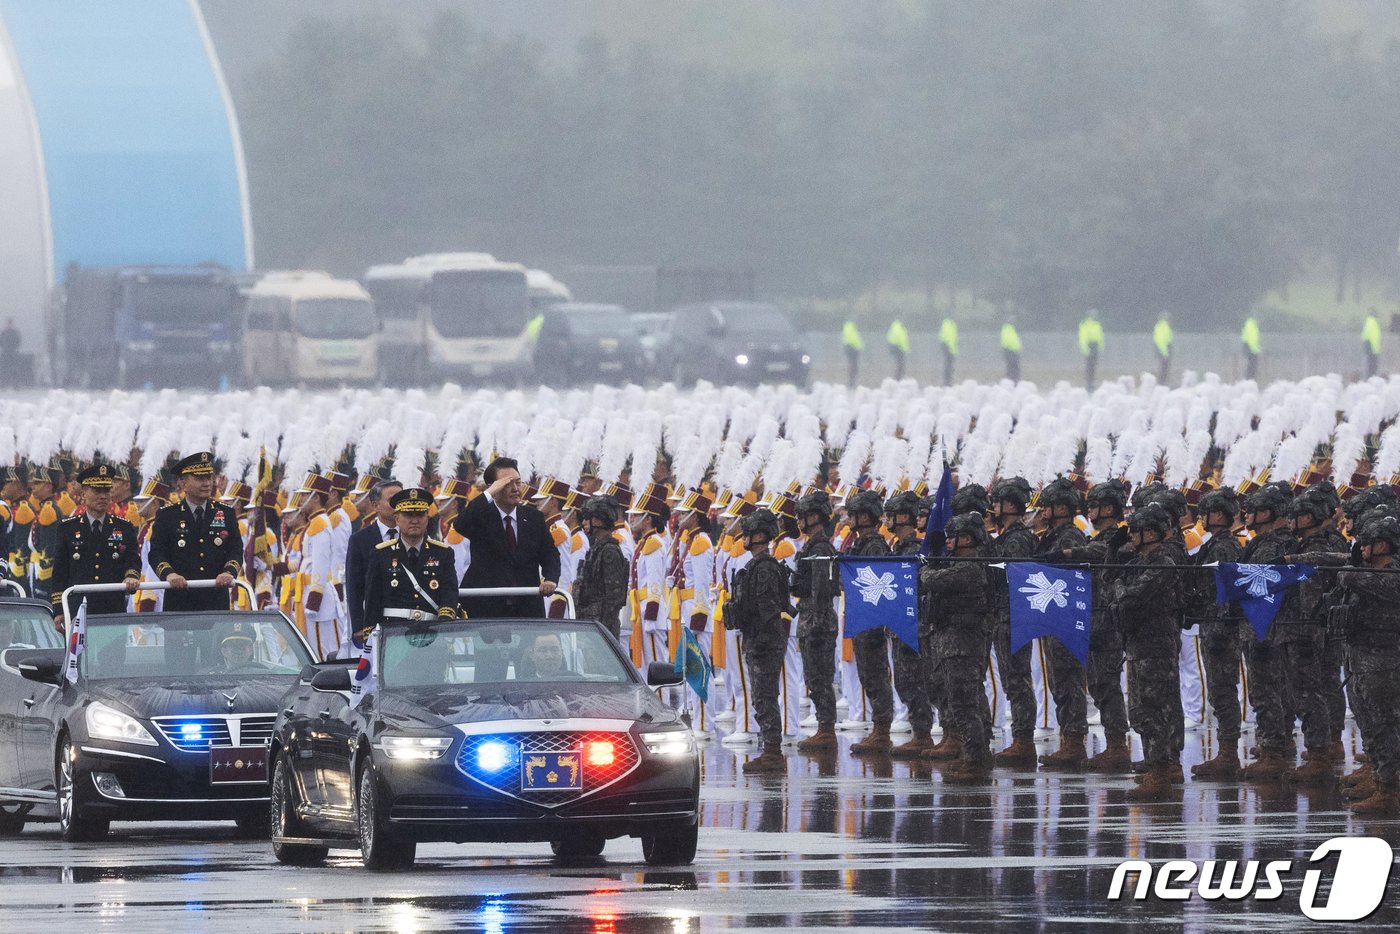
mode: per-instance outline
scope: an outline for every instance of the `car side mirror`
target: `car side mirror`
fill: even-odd
[[[649,663],[646,674],[646,680],[649,687],[665,687],[679,685],[684,681],[684,674],[676,670],[672,663],[658,661]]]
[[[351,690],[352,678],[350,667],[342,666],[335,667],[321,670],[312,677],[310,685],[314,690],[326,692],[347,692]]]
[[[17,666],[22,677],[30,681],[52,685],[59,685],[63,666],[61,661],[51,658],[41,657],[21,662]]]

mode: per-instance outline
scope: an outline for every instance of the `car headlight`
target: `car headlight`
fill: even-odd
[[[735,356],[735,363],[740,366],[747,366],[749,363],[749,357],[745,354],[739,354]]]
[[[807,354],[803,354],[801,357],[801,362],[803,366],[811,364],[811,357]]]
[[[427,760],[440,758],[452,744],[453,738],[444,736],[412,736],[384,734],[375,746],[390,759]]]
[[[157,741],[145,727],[134,717],[109,707],[99,702],[94,702],[88,706],[85,712],[86,727],[90,737],[151,746],[157,745]]]
[[[652,755],[673,757],[695,754],[696,748],[693,733],[689,730],[672,730],[662,732],[642,733],[640,739]]]

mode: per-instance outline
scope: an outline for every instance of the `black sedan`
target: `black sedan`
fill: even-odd
[[[559,858],[598,856],[609,838],[640,837],[646,861],[658,866],[693,862],[697,844],[699,769],[693,734],[673,710],[661,704],[602,626],[588,621],[519,619],[397,624],[384,628],[354,674],[346,665],[327,664],[284,698],[272,744],[272,835],[276,859],[286,864],[319,864],[331,847],[358,846],[369,869],[411,867],[418,841],[550,842]],[[652,686],[677,683],[679,676],[662,663],[648,672]]]
[[[558,303],[543,312],[535,353],[536,374],[547,385],[568,385],[599,382],[614,384],[644,381],[647,375],[645,357],[631,317],[620,305],[585,303]]]
[[[658,353],[657,366],[660,378],[672,380],[677,386],[686,387],[701,379],[724,384],[792,383],[804,387],[809,380],[811,361],[804,337],[780,309],[767,302],[719,301],[678,306],[672,311],[666,340]]]
[[[3,832],[17,833],[27,821],[57,821],[66,840],[89,840],[104,837],[112,820],[235,820],[244,834],[267,832],[267,751],[278,701],[313,657],[296,628],[280,613],[228,612],[93,615],[86,618],[86,635],[72,675],[67,672],[69,653],[54,630],[50,611],[43,604],[20,611],[11,600],[0,607],[0,640],[9,639],[0,652],[0,808],[4,808]]]

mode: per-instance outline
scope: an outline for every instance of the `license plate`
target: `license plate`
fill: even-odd
[[[789,370],[789,364],[782,362],[771,362],[766,365],[766,370],[769,372],[785,372]]]
[[[214,747],[210,749],[210,784],[245,784],[266,783],[268,779],[267,770],[267,747],[258,746],[254,747]]]
[[[582,790],[582,756],[580,750],[564,752],[524,752],[522,758],[521,779],[523,792],[572,790]]]

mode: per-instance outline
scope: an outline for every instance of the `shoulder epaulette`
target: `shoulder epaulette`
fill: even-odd
[[[432,538],[428,538],[426,543],[445,548],[451,548],[446,542]]]
[[[51,525],[61,520],[59,509],[53,501],[45,501],[38,512],[37,521],[42,526]]]
[[[644,555],[650,555],[662,550],[663,544],[661,540],[658,536],[650,536],[643,544],[641,553]]]
[[[398,540],[396,537],[382,542],[376,545],[376,550],[378,550],[391,547],[396,544]]]
[[[697,556],[705,554],[711,551],[712,545],[708,536],[700,532],[691,538],[689,553],[692,556]]]
[[[330,523],[325,513],[319,513],[312,517],[306,528],[306,534],[311,535],[321,534],[330,528]]]

